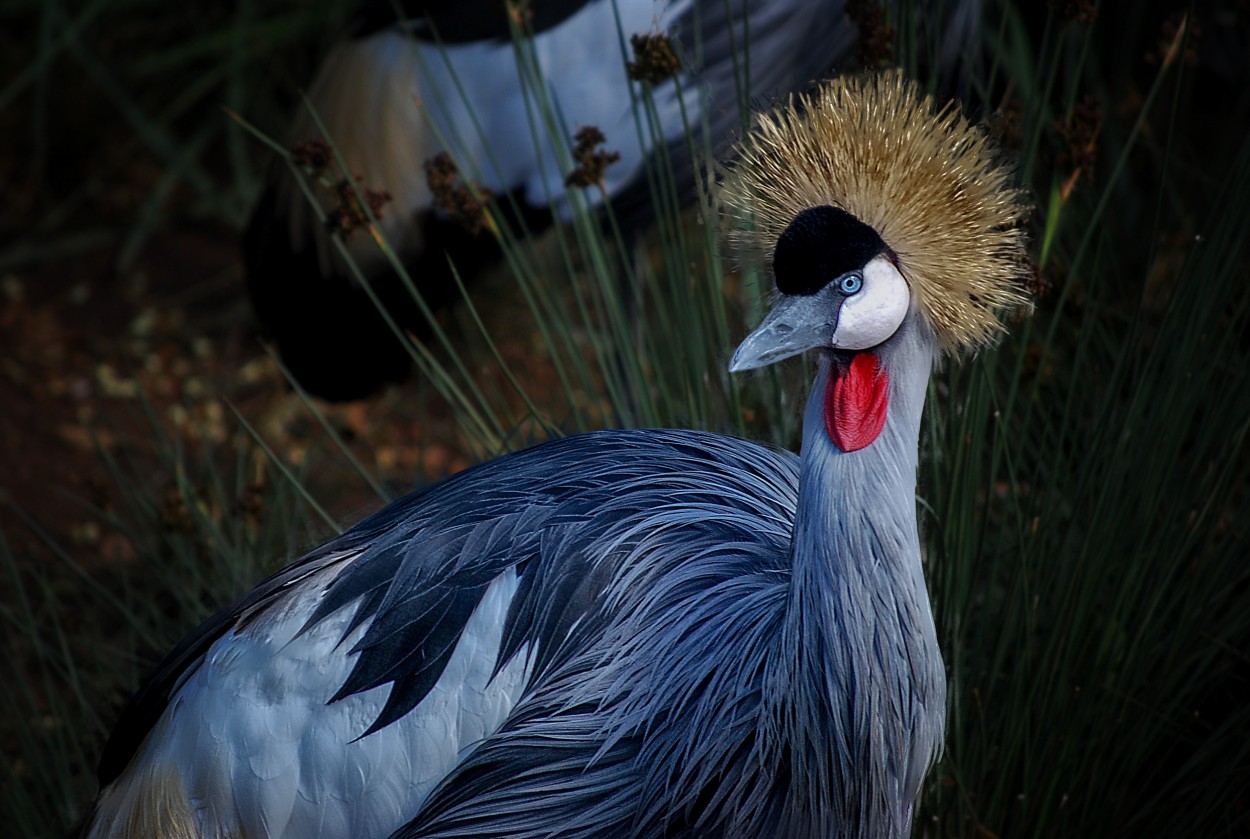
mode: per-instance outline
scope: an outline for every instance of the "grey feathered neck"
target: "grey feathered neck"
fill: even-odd
[[[799,497],[792,548],[793,576],[777,671],[763,682],[773,691],[765,697],[770,736],[790,745],[793,777],[787,815],[819,821],[785,825],[786,836],[819,836],[829,824],[849,826],[847,837],[903,837],[909,835],[912,808],[923,774],[940,749],[944,719],[945,680],[922,572],[916,517],[915,484],[920,419],[936,343],[912,315],[876,355],[890,375],[890,401],[885,429],[872,445],[852,453],[841,452],[830,440],[823,423],[824,396],[833,361],[823,356],[805,415]]]

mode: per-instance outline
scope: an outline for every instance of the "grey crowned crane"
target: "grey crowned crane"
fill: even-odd
[[[742,96],[779,99],[849,59],[855,31],[843,14],[843,0],[565,0],[508,4],[501,0],[407,0],[400,4],[411,19],[396,23],[396,0],[364,0],[348,37],[331,51],[309,91],[309,101],[362,189],[384,190],[393,198],[381,211],[380,227],[425,299],[435,310],[459,298],[448,255],[465,281],[501,255],[489,232],[472,232],[437,208],[423,165],[446,149],[465,167],[464,177],[494,192],[498,209],[520,211],[512,225],[534,231],[573,212],[565,182],[569,166],[555,148],[584,126],[597,127],[620,158],[602,171],[602,188],[583,191],[591,206],[608,194],[627,228],[648,217],[646,161],[662,151],[685,197],[696,194],[686,128],[704,128],[719,153],[740,126]],[[287,167],[278,167],[253,216],[244,240],[248,287],[258,318],[275,340],[286,366],[305,389],[326,399],[358,399],[407,374],[411,358],[337,252]],[[655,126],[639,125],[627,72],[630,36],[649,33],[671,34],[681,61],[679,73],[652,83]],[[345,240],[353,259],[400,329],[428,335],[427,321],[373,239],[359,231]],[[519,71],[511,30],[522,18],[529,30],[533,61],[541,69],[541,91]],[[963,0],[945,10],[954,32],[974,26],[979,0]],[[289,134],[292,145],[322,136],[322,130],[303,108]],[[564,136],[549,137],[536,100],[546,98]],[[316,195],[328,213],[343,199],[337,190],[318,188]]]
[[[920,784],[943,743],[945,677],[922,571],[915,502],[918,435],[930,369],[940,354],[980,346],[1001,329],[997,313],[1024,304],[1024,204],[981,131],[895,73],[833,82],[758,122],[721,189],[743,249],[767,256],[780,294],[765,321],[736,349],[730,369],[743,371],[811,350],[817,361],[799,457],[732,437],[686,430],[603,431],[556,440],[476,466],[396,502],[279,572],[195,631],[167,657],[125,710],[100,762],[102,790],[86,831],[90,837],[753,837],[907,837]]]

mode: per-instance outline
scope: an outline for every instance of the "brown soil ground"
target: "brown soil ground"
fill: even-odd
[[[50,259],[0,272],[0,494],[0,529],[18,556],[42,555],[47,548],[31,522],[87,564],[110,552],[90,511],[75,499],[110,508],[115,491],[102,453],[132,462],[158,487],[173,480],[159,454],[153,417],[167,434],[194,448],[202,437],[226,459],[234,456],[228,439],[241,428],[229,408],[233,406],[285,460],[303,466],[313,495],[335,518],[348,523],[380,505],[376,495],[350,467],[268,355],[246,300],[237,235],[229,230],[189,229],[162,234],[147,246],[124,281],[114,271],[115,248],[105,246],[64,259]],[[473,458],[449,411],[415,379],[364,401],[347,404],[315,403],[347,441],[357,458],[397,495],[418,480],[435,478],[463,468]],[[502,331],[502,353],[541,389],[542,368],[533,364],[532,339],[507,315],[508,294],[482,297],[488,319]],[[504,388],[497,370],[490,363],[479,370],[488,388]]]

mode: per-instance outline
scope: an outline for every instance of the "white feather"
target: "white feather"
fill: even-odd
[[[199,836],[239,835],[311,839],[326,837],[385,837],[412,817],[432,788],[483,738],[497,729],[515,704],[529,676],[525,649],[490,680],[508,607],[517,589],[516,571],[510,570],[493,581],[470,619],[445,670],[429,695],[401,720],[357,741],[377,716],[391,690],[389,684],[327,705],[348,674],[356,657],[347,653],[368,627],[363,625],[338,644],[355,604],[339,610],[296,638],[338,568],[331,568],[294,593],[284,609],[267,614],[241,632],[228,634],[212,646],[201,665],[186,680],[126,771],[102,796],[99,812],[113,814],[108,821],[95,824],[91,837],[123,836],[132,806],[151,796],[143,789],[155,778],[179,777]]]

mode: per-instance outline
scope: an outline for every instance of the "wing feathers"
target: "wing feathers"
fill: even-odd
[[[741,707],[713,708],[700,688],[726,681],[731,694],[750,696],[766,649],[750,626],[765,626],[786,583],[787,549],[797,478],[794,458],[733,440],[690,432],[603,432],[560,440],[480,466],[390,506],[274,577],[208,626],[161,670],[140,696],[174,698],[118,789],[161,767],[176,767],[193,802],[215,802],[196,817],[214,829],[278,836],[385,836],[413,817],[436,786],[429,809],[405,835],[527,835],[558,830],[561,807],[580,806],[579,825],[612,836],[614,827],[672,821],[655,791],[677,782],[701,791],[744,745],[720,742],[713,732],[754,730],[753,699]],[[675,755],[699,765],[690,777],[648,780],[648,768]],[[554,795],[549,806],[513,811],[526,794]],[[699,671],[700,661],[730,661],[731,669]],[[778,490],[770,496],[753,491],[763,479]],[[674,721],[655,743],[658,720]],[[704,801],[703,791],[678,799]]]

